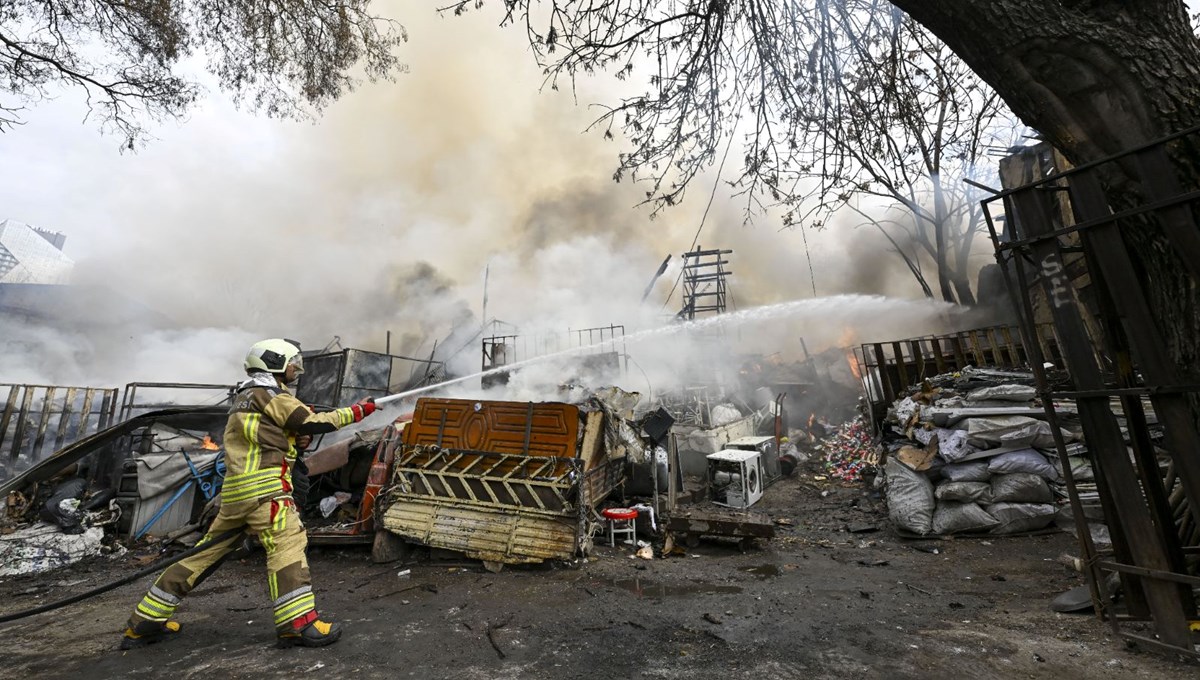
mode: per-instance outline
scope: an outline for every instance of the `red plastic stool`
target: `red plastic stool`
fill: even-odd
[[[608,533],[610,541],[610,545],[615,547],[617,534],[625,536],[630,543],[636,543],[636,533],[635,520],[639,514],[637,510],[625,508],[608,508],[601,511],[601,515],[608,520]]]

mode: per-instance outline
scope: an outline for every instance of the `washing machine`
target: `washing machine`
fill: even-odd
[[[761,499],[764,491],[764,472],[761,452],[754,450],[736,450],[726,449],[707,456],[709,497],[714,503],[732,508],[748,508]]]

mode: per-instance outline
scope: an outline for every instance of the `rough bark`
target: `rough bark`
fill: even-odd
[[[937,35],[995,89],[1021,120],[1035,129],[1076,165],[1096,160],[1200,123],[1200,51],[1181,0],[1145,0],[1136,3],[1111,0],[1056,0],[1041,2],[1014,0],[892,0],[895,4]],[[1178,366],[1192,368],[1200,361],[1200,348],[1194,340],[1200,333],[1196,288],[1179,258],[1169,251],[1155,228],[1134,229],[1123,232],[1149,295],[1151,307]],[[1185,148],[1176,155],[1189,188],[1200,186],[1200,154]],[[1106,177],[1114,205],[1138,192],[1138,186],[1118,170]]]
[[[1145,0],[1138,2],[1063,0],[1039,2],[1016,0],[892,0],[937,35],[996,90],[1019,118],[1042,133],[1076,164],[1112,154],[1195,123],[1200,92],[1200,54],[1181,0]]]

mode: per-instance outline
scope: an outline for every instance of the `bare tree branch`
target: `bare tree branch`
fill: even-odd
[[[7,0],[0,2],[0,131],[20,122],[22,108],[67,89],[84,93],[88,117],[96,117],[102,129],[121,135],[123,146],[131,149],[146,136],[146,121],[182,116],[200,95],[199,85],[175,71],[183,58],[202,53],[221,86],[250,108],[279,116],[305,116],[354,88],[360,78],[385,79],[404,68],[393,52],[406,38],[401,25],[370,13],[367,0]]]
[[[975,231],[960,178],[973,171],[1009,120],[997,97],[940,42],[885,0],[552,0],[548,3],[506,0],[503,23],[523,28],[549,87],[572,86],[577,77],[605,70],[630,83],[632,94],[604,108],[592,127],[609,136],[619,127],[628,145],[613,176],[646,183],[645,200],[656,212],[682,200],[690,181],[713,165],[723,140],[744,137],[741,171],[733,183],[749,221],[769,207],[780,207],[785,225],[805,224],[819,229],[858,198],[874,197],[903,206],[913,216],[913,242],[935,262],[939,295],[951,301],[972,302],[966,268]],[[457,15],[482,5],[479,0],[464,1],[441,8]]]

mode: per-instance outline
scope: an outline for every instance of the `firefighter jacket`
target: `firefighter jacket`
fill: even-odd
[[[355,422],[354,411],[349,407],[316,414],[284,388],[279,386],[271,374],[255,373],[251,379],[239,385],[234,397],[224,435],[226,475],[222,486],[222,503],[227,504],[284,496],[291,493],[291,468],[298,454],[294,444],[297,435],[318,434],[332,431]]]

